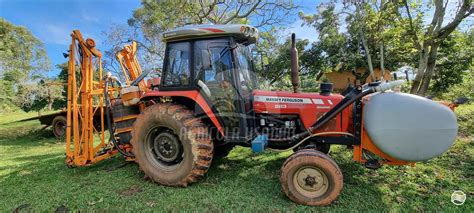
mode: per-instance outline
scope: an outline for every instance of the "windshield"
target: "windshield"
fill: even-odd
[[[237,68],[239,75],[239,79],[242,86],[243,90],[252,91],[250,90],[254,89],[255,84],[254,80],[255,78],[255,74],[253,68],[253,64],[252,64],[250,48],[241,44],[237,44],[236,52]]]

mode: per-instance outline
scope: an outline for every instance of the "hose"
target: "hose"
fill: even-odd
[[[104,81],[105,79],[104,86],[104,96],[106,108],[106,121],[110,136],[109,137],[115,148],[123,155],[127,157],[134,157],[134,155],[130,153],[127,152],[121,148],[115,138],[115,131],[112,127],[112,125],[110,115],[110,101],[109,97],[108,90],[109,79],[115,80],[120,86],[121,84],[119,80],[118,82],[118,79],[110,77],[111,76],[105,76]]]
[[[316,136],[327,135],[332,135],[336,134],[341,135],[354,136],[353,134],[345,132],[321,132],[319,133],[315,133],[308,136],[293,146],[289,148],[281,150],[282,149],[278,149],[266,148],[269,150],[278,152],[282,152],[286,151],[291,150],[297,147],[303,143],[307,140],[311,138]]]
[[[369,94],[377,92],[383,92],[390,89],[400,85],[405,82],[402,80],[396,80],[398,81],[393,81],[386,83],[382,83],[378,85],[374,86],[370,86],[360,92],[361,88],[355,88],[348,93],[343,99],[319,119],[310,127],[304,132],[294,135],[291,137],[276,139],[269,139],[269,141],[276,142],[285,142],[290,141],[295,142],[301,139],[301,138],[309,136],[311,133],[324,125],[331,120],[336,116],[343,110],[348,106],[356,101]]]
[[[139,76],[132,82],[131,83],[130,85],[133,86],[137,86],[139,82],[143,80],[152,70],[151,69],[144,72]]]

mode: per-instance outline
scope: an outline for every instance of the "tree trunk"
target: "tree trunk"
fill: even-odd
[[[325,72],[321,71],[317,74],[316,79],[316,81],[319,81],[320,79],[324,74],[324,73]]]
[[[53,102],[52,101],[48,101],[48,109],[49,111],[53,110]]]
[[[52,108],[54,101],[53,99],[48,99],[48,103],[47,107],[50,112],[52,109]]]
[[[384,50],[383,41],[380,46],[380,63],[381,75],[381,79],[380,79],[382,82],[386,80],[384,79],[385,75],[384,60]]]
[[[418,95],[423,96],[424,96],[429,87],[429,84],[434,72],[436,61],[437,53],[439,45],[438,44],[434,44],[431,48],[427,62],[427,65],[426,70],[423,76],[420,88],[419,89],[417,92]]]
[[[428,57],[428,49],[427,45],[424,44],[421,51],[420,50],[420,55],[418,65],[418,67],[415,78],[413,81],[413,83],[410,92],[411,94],[415,94],[417,93],[422,81],[425,70],[426,70]]]
[[[369,48],[364,34],[361,28],[359,28],[360,40],[361,38],[362,44],[366,53],[367,61],[372,82],[375,81],[374,71],[373,70],[373,66],[372,62]]]

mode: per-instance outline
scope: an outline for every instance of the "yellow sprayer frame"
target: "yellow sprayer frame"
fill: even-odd
[[[89,38],[85,40],[79,30],[73,30],[71,37],[71,42],[69,50],[68,76],[66,146],[66,162],[68,166],[86,166],[108,158],[118,153],[118,151],[109,141],[105,139],[105,107],[104,91],[105,93],[102,65],[102,55],[100,51],[95,48],[95,41]],[[119,62],[128,86],[143,73],[136,55],[137,51],[137,43],[133,42],[127,45],[115,55],[118,62]],[[146,81],[142,80],[137,84],[142,92],[147,90]],[[110,87],[108,90],[109,97],[119,90]],[[129,145],[122,148],[130,151],[132,147]],[[134,160],[131,156],[125,160]],[[99,129],[96,129],[98,123],[100,123]],[[111,135],[108,137],[115,137],[115,135]]]
[[[123,72],[126,82],[127,85],[129,85],[142,74],[142,69],[140,65],[136,55],[137,51],[137,44],[135,41],[130,44],[125,45],[123,49],[119,51],[116,55],[116,59],[119,63]],[[138,84],[139,87],[141,91],[146,91],[147,87],[146,82],[142,80]]]
[[[84,40],[79,30],[74,30],[71,35],[72,38],[69,51],[68,76],[67,115],[66,142],[66,163],[70,166],[81,166],[93,164],[93,163],[110,157],[118,152],[113,147],[105,143],[105,133],[104,129],[105,125],[104,118],[104,95],[102,67],[102,53],[96,49],[94,40],[90,39]],[[94,128],[94,115],[100,114],[100,130]],[[94,135],[98,135],[99,141],[95,145]]]

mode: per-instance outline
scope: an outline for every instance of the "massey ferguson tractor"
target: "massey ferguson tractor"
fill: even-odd
[[[327,155],[332,145],[343,145],[353,152],[353,160],[371,168],[377,168],[383,165],[410,165],[433,158],[442,154],[454,143],[457,133],[456,115],[447,107],[422,97],[390,91],[404,81],[379,82],[351,87],[343,95],[333,94],[327,84],[321,84],[321,93],[299,93],[298,60],[294,34],[292,35],[291,60],[291,77],[294,92],[258,90],[253,57],[249,46],[257,41],[258,31],[253,26],[239,25],[208,25],[188,26],[164,32],[161,37],[166,46],[161,76],[153,77],[149,70],[143,72],[136,57],[137,45],[133,42],[117,53],[116,58],[122,67],[124,83],[109,73],[103,75],[101,53],[96,49],[94,39],[84,39],[79,31],[73,31],[69,54],[68,100],[66,138],[66,164],[72,167],[87,166],[118,154],[138,164],[141,171],[151,180],[162,185],[186,187],[205,175],[214,159],[225,156],[235,146],[250,147],[254,152],[291,150],[295,152],[282,164],[280,178],[282,190],[292,201],[307,205],[328,205],[338,197],[343,187],[343,174],[335,161]],[[100,119],[94,119],[94,115],[99,115]]]

